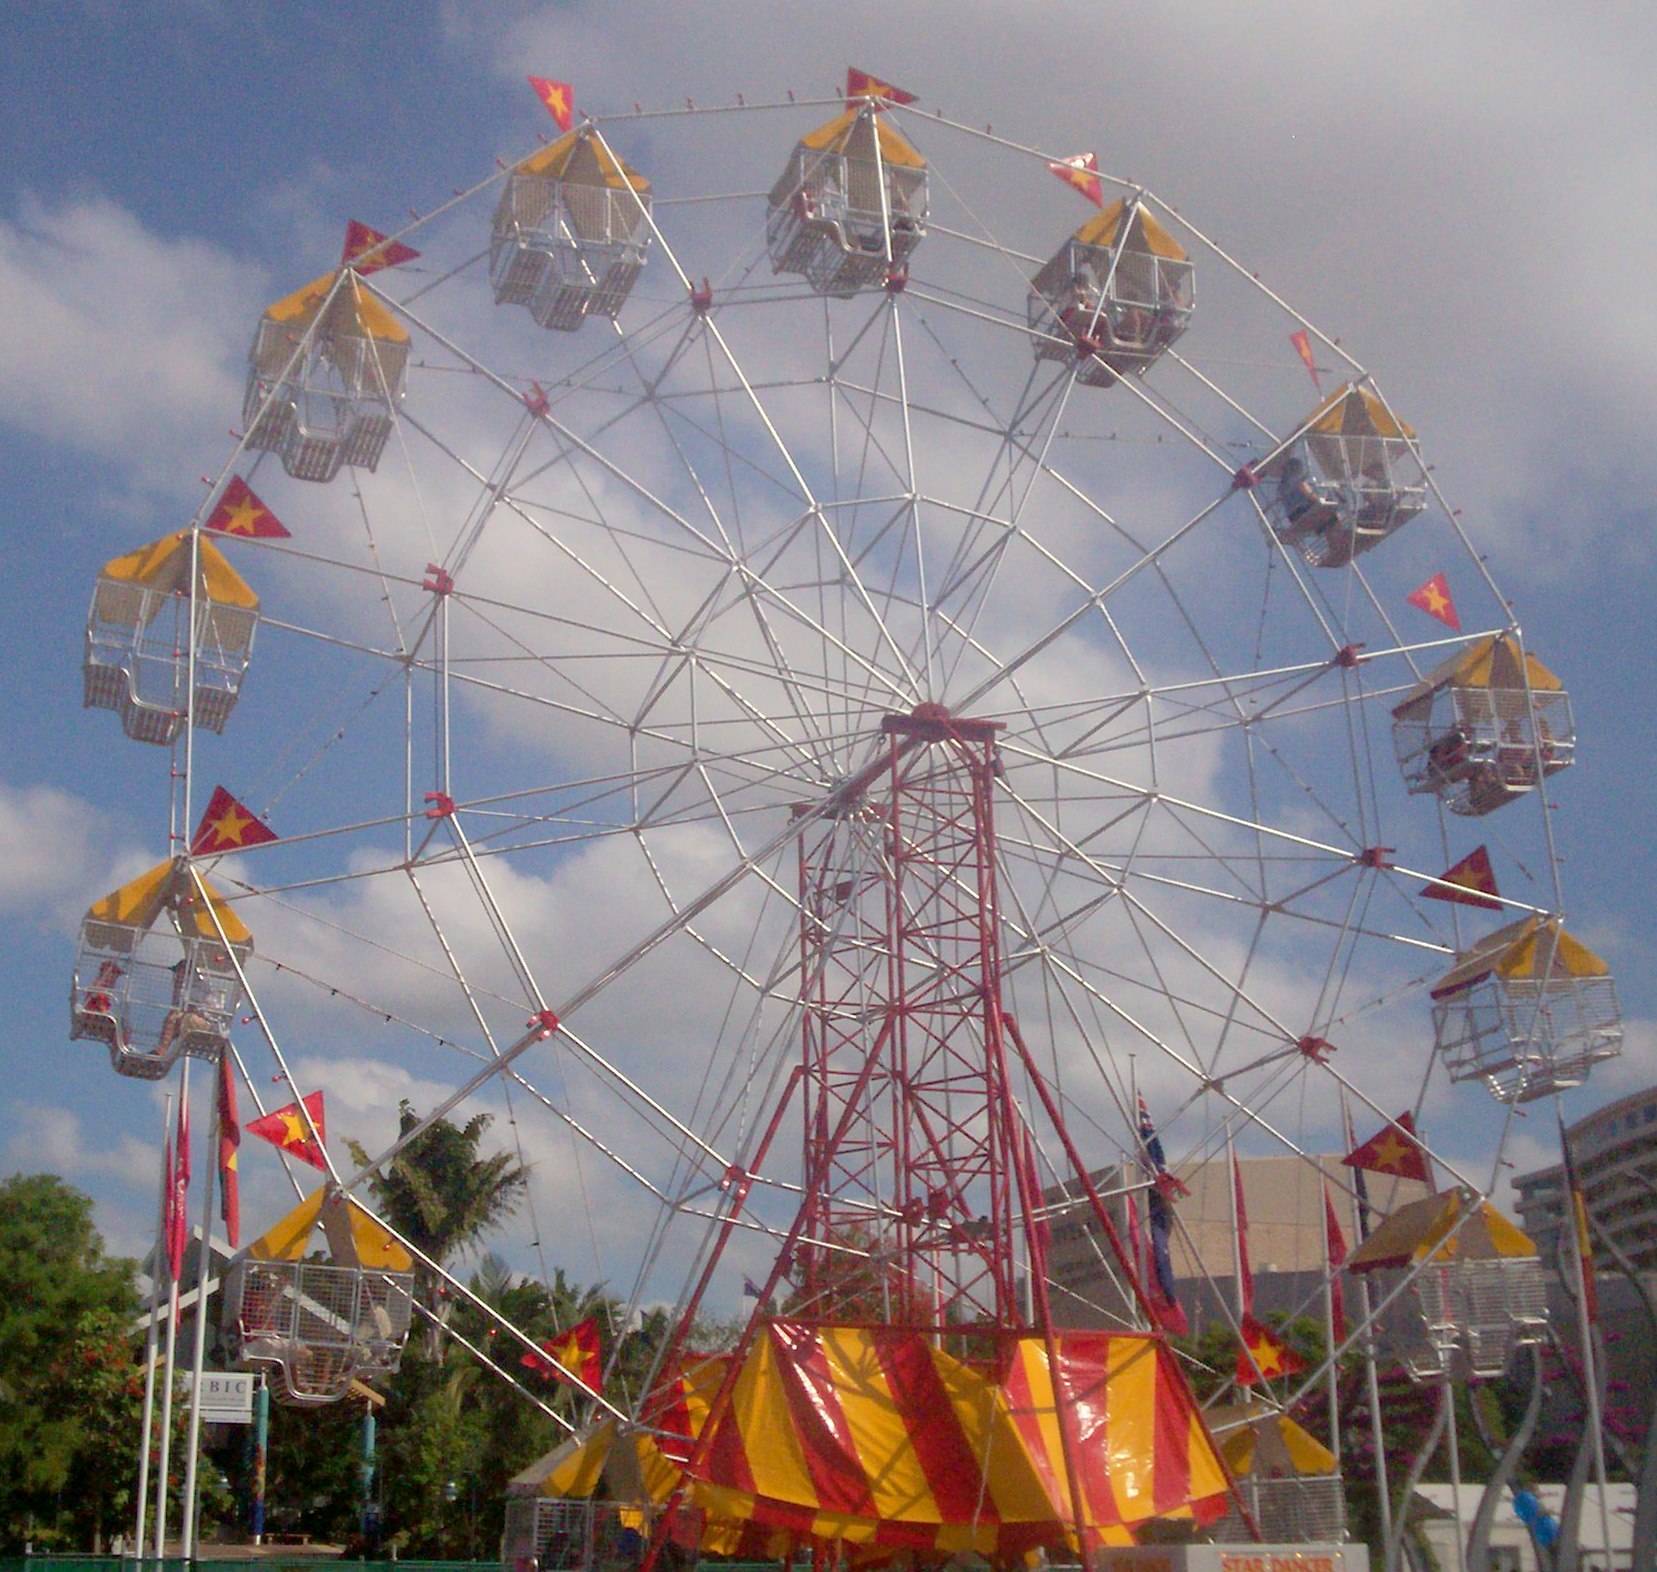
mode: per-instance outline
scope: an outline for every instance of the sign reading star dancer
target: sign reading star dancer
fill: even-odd
[[[527,81],[562,132],[569,132],[573,125],[573,86],[568,83],[555,81],[531,75]]]
[[[273,539],[290,538],[290,531],[283,525],[240,476],[233,476],[206,522],[206,528],[220,533],[247,538]]]
[[[1405,597],[1408,603],[1420,609],[1455,631],[1461,631],[1462,624],[1450,593],[1445,573],[1439,572]]]
[[[250,1122],[245,1127],[246,1131],[276,1146],[283,1152],[323,1171],[327,1171],[327,1162],[319,1143],[326,1141],[324,1094],[319,1090],[304,1097],[304,1114],[296,1102]],[[313,1141],[307,1127],[306,1114],[317,1135]]]
[[[1417,1140],[1412,1113],[1406,1111],[1381,1131],[1343,1158],[1343,1164],[1361,1170],[1420,1181],[1431,1187],[1433,1180],[1427,1156]]]
[[[280,838],[220,784],[214,791],[191,842],[192,855],[206,856],[273,842]]]
[[[1097,172],[1097,161],[1095,153],[1087,152],[1047,163],[1050,171],[1097,207],[1103,207],[1103,194],[1102,183]]]
[[[895,86],[854,67],[848,67],[845,94],[848,105],[853,107],[862,100],[875,99],[898,105],[908,105],[916,102],[916,95]]]
[[[1493,910],[1501,910],[1502,906],[1488,848],[1481,844],[1426,886],[1422,893],[1426,897]]]
[[[350,220],[348,224],[342,255],[341,267],[351,267],[360,277],[419,258],[420,252],[403,243],[390,241],[386,235],[357,220]]]

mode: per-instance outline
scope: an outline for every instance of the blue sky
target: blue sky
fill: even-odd
[[[348,217],[391,230],[530,150],[548,124],[523,82],[529,71],[569,80],[592,113],[831,95],[850,62],[916,90],[925,106],[1056,155],[1096,148],[1103,168],[1144,182],[1365,364],[1418,433],[1439,483],[1535,648],[1568,684],[1576,707],[1580,762],[1559,784],[1554,820],[1571,925],[1612,963],[1628,1024],[1627,1053],[1567,1103],[1573,1117],[1653,1078],[1653,684],[1653,449],[1648,436],[1657,309],[1648,272],[1657,172],[1649,85],[1640,77],[1657,25],[1631,11],[1565,20],[1543,6],[1315,5],[1123,7],[635,5],[75,5],[51,0],[0,18],[0,461],[8,478],[3,603],[9,714],[0,784],[0,896],[14,940],[12,1004],[1,1041],[0,1157],[10,1168],[57,1167],[92,1189],[111,1238],[136,1250],[147,1218],[158,1104],[151,1090],[116,1080],[95,1047],[66,1041],[64,1008],[80,911],[160,852],[168,787],[166,755],[122,742],[110,717],[79,710],[80,629],[98,563],[187,521],[232,450],[247,341],[261,306],[333,265]],[[406,1060],[288,999],[298,1059],[328,1073],[337,1129],[380,1140],[402,1094],[420,1101],[459,1077],[430,1055]],[[523,894],[536,945],[563,945],[595,969],[639,924],[595,915],[634,887],[565,867],[561,891]],[[342,673],[318,656],[262,688],[259,707],[210,760],[276,790],[279,725]],[[567,767],[483,714],[472,719],[497,789]],[[1036,186],[1006,193],[1021,241],[1037,254],[1083,213]],[[1446,567],[1471,600],[1473,570],[1442,526],[1398,542],[1397,573]],[[768,168],[815,119],[804,113],[728,122]],[[399,771],[387,736],[373,733],[333,783],[343,802]],[[617,133],[642,167],[670,169],[686,130],[640,121]],[[1187,493],[1153,476],[1124,488],[1125,504],[1186,517]],[[525,1136],[546,1166],[543,1208],[594,1173]],[[639,995],[605,1027],[663,1040],[663,998]],[[1520,1168],[1548,1158],[1546,1118],[1535,1114],[1509,1138]],[[1479,1095],[1436,1088],[1432,1107],[1449,1128]],[[622,1271],[592,1237],[573,1262],[576,1274]],[[725,261],[687,208],[686,256]],[[1535,865],[1539,824],[1513,831],[1511,863]],[[258,1170],[248,1184],[258,1207],[280,1203],[275,1174]],[[515,377],[560,346],[503,351]],[[432,255],[458,254],[458,222],[435,230]],[[350,621],[350,594],[334,583],[318,602]],[[305,495],[275,481],[278,511],[304,511]],[[1496,1129],[1481,1106],[1464,1157]],[[511,342],[494,319],[478,330],[489,347]],[[1399,1047],[1416,1081],[1420,1046]],[[1382,1064],[1353,1073],[1385,1085]]]

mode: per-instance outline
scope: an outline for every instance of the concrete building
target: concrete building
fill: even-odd
[[[1322,1315],[1326,1257],[1325,1188],[1331,1197],[1348,1250],[1356,1246],[1359,1235],[1353,1173],[1337,1155],[1239,1157],[1256,1312]],[[1176,1164],[1170,1170],[1189,1192],[1174,1202],[1170,1252],[1178,1296],[1193,1330],[1226,1317],[1222,1304],[1234,1307],[1238,1241],[1230,1163],[1224,1159]],[[1128,1299],[1089,1203],[1063,1207],[1067,1191],[1054,1187],[1044,1197],[1054,1211],[1048,1258],[1055,1314],[1070,1325],[1085,1326],[1122,1324]],[[1112,1166],[1091,1174],[1124,1241],[1131,1234],[1127,1202],[1133,1197],[1140,1237],[1149,1245],[1144,1173],[1135,1167]],[[1376,1217],[1427,1192],[1420,1183],[1369,1175],[1369,1200]]]

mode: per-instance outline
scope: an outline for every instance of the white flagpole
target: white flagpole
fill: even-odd
[[[1327,1377],[1331,1449],[1335,1455],[1338,1474],[1342,1464],[1341,1433],[1339,1418],[1338,1370],[1334,1316],[1334,1264],[1331,1257],[1329,1227],[1331,1213],[1327,1182],[1320,1162],[1318,1168],[1320,1183],[1320,1214],[1323,1239],[1324,1281],[1324,1301],[1328,1366]]]
[[[212,1212],[218,1155],[219,1100],[215,1089],[206,1156],[207,1160],[203,1188],[203,1219],[198,1251],[190,1416],[188,1431],[180,1553],[187,1562],[195,1559],[199,1453],[201,1426],[201,1400],[212,1249]]]
[[[178,1278],[172,1276],[169,1297],[162,1403],[161,1435],[159,1447],[154,1552],[158,1560],[164,1557],[167,1511],[167,1488],[170,1458],[179,1290]],[[187,1106],[189,1090],[189,1061],[186,1057],[181,1073],[180,1108]],[[175,1149],[174,1156],[175,1165],[183,1160]]]
[[[149,1482],[149,1454],[154,1415],[154,1392],[160,1306],[161,1265],[166,1253],[165,1227],[167,1198],[171,1177],[166,1159],[167,1137],[171,1130],[172,1095],[169,1091],[164,1098],[163,1133],[156,1239],[152,1261],[149,1324],[146,1335],[144,1392],[143,1396],[134,1542],[139,1559],[144,1553]]]

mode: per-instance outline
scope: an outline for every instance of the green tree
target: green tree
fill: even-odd
[[[0,1281],[6,1288],[0,1307],[0,1547],[15,1551],[24,1542],[89,1547],[127,1526],[136,1474],[142,1365],[130,1328],[137,1313],[133,1262],[108,1256],[92,1221],[92,1201],[55,1175],[15,1175],[0,1183]]]

